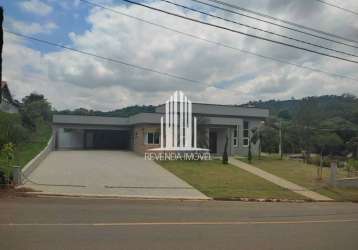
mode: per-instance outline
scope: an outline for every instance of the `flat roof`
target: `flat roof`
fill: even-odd
[[[140,113],[127,117],[94,116],[72,115],[55,114],[53,117],[53,124],[58,125],[62,124],[83,125],[125,126],[127,126],[138,124],[160,124],[160,118],[165,112],[165,106],[164,104],[157,107],[153,113]],[[194,114],[199,115],[203,115],[207,117],[215,117],[216,123],[220,123],[220,116],[223,120],[223,124],[225,124],[224,118],[249,118],[264,119],[269,116],[269,109],[250,108],[231,105],[204,104],[202,103],[193,103],[192,109]]]
[[[192,112],[195,114],[210,115],[215,116],[244,117],[267,118],[269,115],[269,110],[267,109],[248,107],[244,107],[233,105],[210,104],[200,103],[192,103]],[[165,104],[161,104],[156,108],[156,112],[165,113]]]

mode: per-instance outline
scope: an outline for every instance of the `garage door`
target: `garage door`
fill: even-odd
[[[129,149],[129,132],[127,131],[105,130],[98,130],[94,131],[86,131],[86,138],[92,137],[90,141],[86,140],[86,148],[101,149]]]
[[[126,150],[130,148],[130,132],[126,130],[92,130],[74,129],[62,128],[58,130],[57,141],[57,148],[60,149],[117,149]]]

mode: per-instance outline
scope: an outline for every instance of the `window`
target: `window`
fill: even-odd
[[[249,123],[248,121],[244,121],[243,124],[243,146],[247,147],[249,144]]]
[[[233,133],[233,145],[234,147],[238,147],[238,139],[239,131],[239,127],[238,125],[234,128]]]
[[[147,132],[145,135],[145,144],[152,145],[158,145],[160,140],[160,134],[161,133],[157,132],[151,131],[153,132]]]

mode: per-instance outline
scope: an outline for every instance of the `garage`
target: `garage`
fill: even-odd
[[[89,131],[87,130],[83,133],[85,134],[84,138],[85,138],[84,146],[85,144],[85,149],[110,149],[129,150],[130,142],[130,135],[129,131],[117,130],[95,130]]]
[[[62,128],[57,131],[57,149],[79,149],[118,150],[130,150],[130,130],[117,130],[111,129],[107,130],[101,129],[88,129],[66,128]]]
[[[53,131],[55,139],[55,147],[59,150],[82,150],[86,149],[91,150],[130,150],[132,143],[132,132],[133,128],[128,124],[128,118],[120,117],[109,117],[89,116],[67,115],[54,115],[53,120]]]

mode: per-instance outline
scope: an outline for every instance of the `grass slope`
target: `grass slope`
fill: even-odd
[[[30,135],[29,140],[25,142],[15,146],[15,151],[14,158],[11,163],[11,165],[17,165],[23,167],[32,159],[45,148],[51,136],[52,130],[50,124],[42,124],[38,126],[37,131]],[[6,158],[2,153],[0,156],[0,162],[2,165],[6,165]]]
[[[304,197],[280,187],[254,175],[231,165],[224,165],[218,160],[213,160],[211,161],[163,161],[157,162],[162,166],[206,195],[210,197],[219,199],[230,198],[269,198],[292,199],[304,199]]]
[[[358,189],[350,188],[336,188],[328,187],[327,184],[330,174],[330,168],[323,168],[323,180],[317,180],[317,166],[303,163],[299,161],[295,160],[290,160],[286,159],[282,160],[272,157],[264,157],[260,160],[254,159],[251,164],[264,170],[268,172],[286,179],[297,184],[305,187],[327,196],[332,198],[338,201],[358,201]],[[339,170],[338,177],[346,177],[345,173]]]

